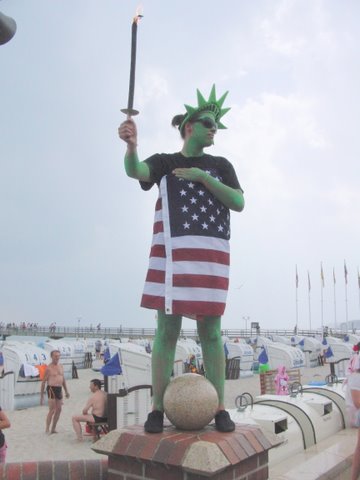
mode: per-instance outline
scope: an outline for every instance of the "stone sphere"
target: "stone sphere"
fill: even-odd
[[[177,377],[170,382],[166,389],[164,396],[164,410],[167,417],[173,425],[182,430],[197,430],[201,429],[211,422],[215,415],[218,407],[218,397],[216,389],[211,382],[201,375],[191,373],[187,373]]]

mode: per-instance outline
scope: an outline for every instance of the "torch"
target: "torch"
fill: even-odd
[[[134,99],[135,79],[136,60],[137,38],[137,28],[139,20],[144,16],[140,14],[137,11],[132,23],[131,36],[131,54],[130,73],[129,88],[128,99],[128,103],[127,108],[120,110],[124,113],[129,117],[133,116],[138,114],[140,112],[133,108]]]

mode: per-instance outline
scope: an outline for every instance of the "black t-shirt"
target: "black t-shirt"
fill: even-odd
[[[186,157],[179,152],[178,153],[168,154],[156,154],[145,160],[149,168],[150,174],[150,182],[140,182],[142,190],[150,190],[155,183],[159,185],[162,177],[170,173],[176,168],[185,168],[196,167],[204,170],[208,170],[212,176],[217,176],[222,183],[232,188],[242,190],[236,175],[236,173],[231,163],[223,157],[219,157],[206,154],[199,157]]]

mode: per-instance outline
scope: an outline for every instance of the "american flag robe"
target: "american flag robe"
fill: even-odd
[[[159,196],[156,204],[152,243],[149,264],[141,304],[144,307],[163,311],[167,314],[181,315],[200,320],[205,316],[221,316],[225,309],[229,278],[230,251],[229,247],[230,229],[230,214],[228,209],[200,183],[180,179],[169,173],[162,178],[159,187]],[[206,171],[216,177],[216,172]]]

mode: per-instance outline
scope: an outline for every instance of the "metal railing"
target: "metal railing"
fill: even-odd
[[[135,328],[113,327],[98,328],[84,327],[67,327],[63,326],[49,327],[44,326],[30,327],[2,326],[0,329],[0,335],[4,338],[11,335],[34,336],[42,336],[56,338],[68,337],[95,338],[149,338],[154,337],[156,328]],[[293,330],[280,329],[268,330],[261,329],[260,333],[253,329],[223,329],[222,334],[230,338],[249,338],[260,334],[263,336],[277,335],[290,337],[294,335]],[[298,330],[297,336],[321,336],[323,331],[319,330]],[[182,329],[180,333],[180,337],[198,338],[197,329]],[[330,333],[335,336],[343,336],[345,332],[335,331]]]

